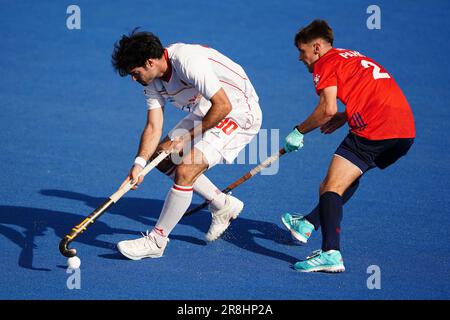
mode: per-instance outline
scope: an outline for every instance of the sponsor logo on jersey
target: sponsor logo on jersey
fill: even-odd
[[[316,87],[317,85],[320,80],[320,75],[316,74],[315,73],[313,80]]]

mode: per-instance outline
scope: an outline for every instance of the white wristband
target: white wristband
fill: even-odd
[[[143,169],[146,166],[147,162],[144,158],[140,157],[136,157],[134,163],[134,165],[138,165],[142,167]]]

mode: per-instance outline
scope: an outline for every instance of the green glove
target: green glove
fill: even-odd
[[[286,152],[298,151],[299,149],[303,147],[303,134],[299,132],[297,128],[295,128],[285,139],[285,144],[284,148]]]

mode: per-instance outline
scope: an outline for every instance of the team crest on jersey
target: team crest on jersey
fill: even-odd
[[[316,76],[315,74],[313,80],[315,85],[316,87],[320,79],[320,75],[316,74]]]

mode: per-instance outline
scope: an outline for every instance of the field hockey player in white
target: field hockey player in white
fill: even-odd
[[[242,67],[216,50],[205,46],[179,43],[164,48],[158,37],[151,33],[134,30],[129,36],[125,35],[116,43],[112,58],[113,66],[121,76],[129,76],[143,86],[147,104],[147,121],[141,137],[137,156],[124,184],[135,179],[147,162],[155,157],[163,150],[170,151],[173,155],[158,165],[158,169],[175,181],[168,193],[157,223],[150,232],[137,239],[118,242],[118,250],[125,256],[136,261],[146,257],[157,258],[162,256],[169,240],[169,235],[182,217],[191,203],[193,191],[209,201],[212,221],[206,236],[206,241],[213,241],[219,238],[228,227],[232,219],[236,219],[243,209],[244,203],[235,197],[223,193],[203,174],[218,163],[232,163],[239,153],[257,134],[261,126],[262,116],[257,94]],[[176,107],[188,113],[168,134],[161,142],[165,102],[167,101]],[[143,178],[138,178],[135,188],[142,182]]]

